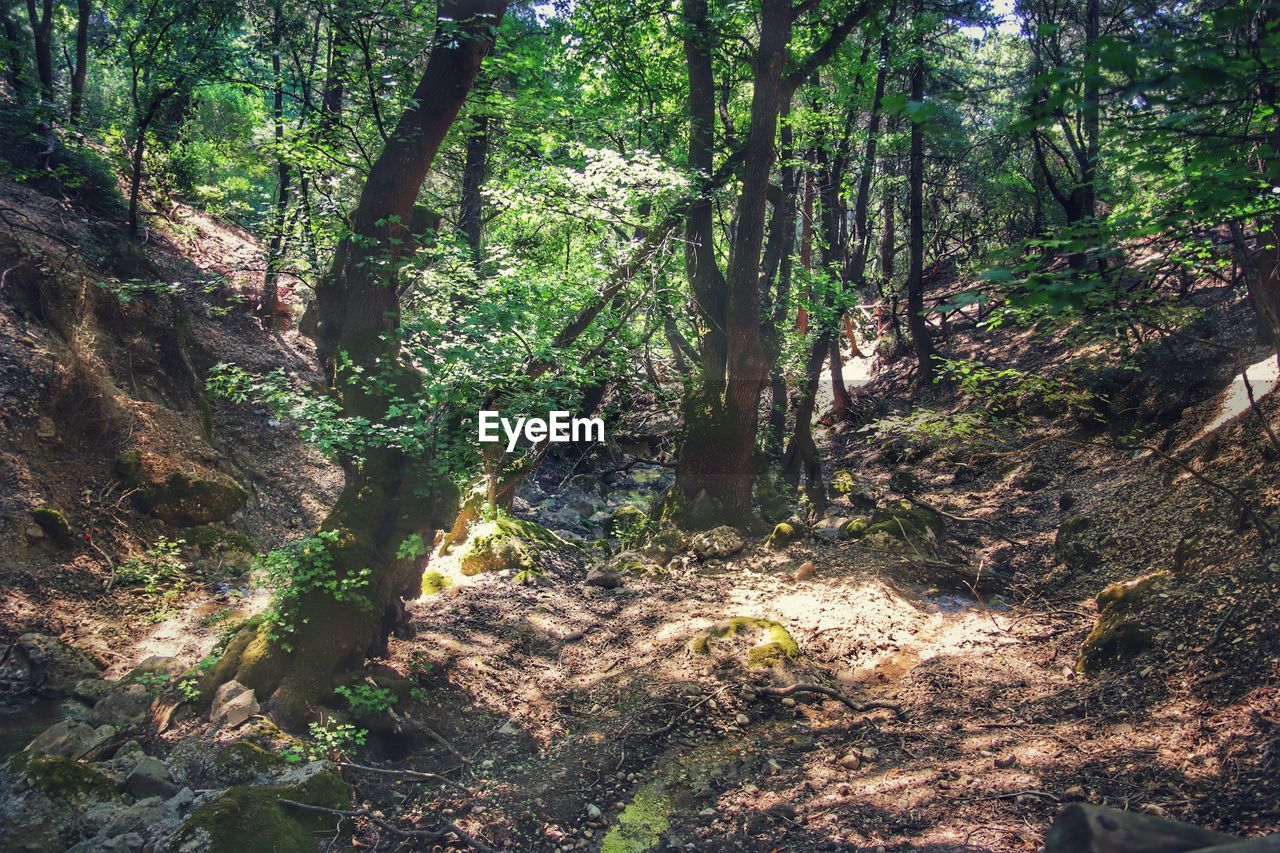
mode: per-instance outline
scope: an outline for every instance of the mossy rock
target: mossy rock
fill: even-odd
[[[1149,648],[1153,642],[1152,633],[1144,623],[1143,614],[1151,607],[1156,596],[1168,586],[1172,576],[1166,572],[1158,572],[1130,582],[1111,584],[1097,596],[1096,600],[1100,613],[1095,626],[1082,645],[1076,663],[1077,670],[1085,674],[1094,674],[1109,667],[1120,665]]]
[[[474,528],[460,557],[460,568],[464,575],[471,576],[482,573],[507,570],[516,571],[535,570],[543,552],[570,549],[574,547],[543,526],[529,520],[504,516],[482,523]]]
[[[639,539],[647,528],[649,523],[648,515],[642,510],[634,506],[627,505],[617,508],[609,518],[608,527],[610,535],[626,542],[633,542]]]
[[[423,575],[421,589],[422,595],[436,595],[453,585],[453,580],[439,572],[432,570],[427,570]]]
[[[933,553],[946,538],[946,529],[942,517],[934,511],[916,506],[905,500],[895,502],[867,517],[860,517],[852,519],[841,527],[839,532],[840,538],[848,540],[860,540],[874,548],[909,553]]]
[[[830,493],[834,495],[846,495],[852,493],[857,485],[857,480],[853,473],[847,470],[838,470],[833,473],[830,483]]]
[[[58,801],[77,800],[86,798],[103,799],[115,798],[119,796],[117,785],[108,776],[67,757],[52,755],[41,752],[23,751],[13,756],[8,763],[8,771],[25,777],[33,788]]]
[[[674,528],[667,528],[650,534],[639,550],[645,556],[661,566],[665,566],[676,556],[686,551],[688,547],[688,537],[681,531]]]
[[[184,530],[182,537],[188,544],[198,547],[203,554],[238,553],[245,555],[256,555],[259,549],[248,536],[240,532],[213,525],[200,525]]]
[[[768,668],[799,657],[800,651],[797,643],[789,632],[781,623],[767,619],[751,617],[733,617],[716,623],[689,641],[687,649],[696,654],[709,654],[715,641],[736,637],[755,632],[763,641],[747,650],[746,659],[748,668]]]
[[[288,782],[288,773],[279,784],[267,786],[238,786],[227,789],[221,796],[197,809],[185,822],[171,845],[177,850],[189,843],[211,853],[237,853],[244,850],[301,851],[314,850],[316,833],[332,830],[334,821],[331,815],[310,812],[282,805],[279,801],[283,799],[334,809],[350,809],[350,791],[336,769],[327,769],[307,775],[296,783]],[[308,768],[299,768],[305,774]]]
[[[140,452],[135,450],[121,452],[115,460],[114,469],[117,476],[127,480],[136,480],[142,473],[142,460]]]
[[[607,564],[607,568],[619,574],[642,575],[655,575],[663,573],[663,567],[639,552],[629,550],[621,552],[610,559]]]
[[[288,765],[284,758],[249,740],[237,740],[218,749],[212,761],[222,775],[235,774],[247,779],[281,771]]]
[[[702,559],[719,559],[731,556],[742,550],[745,546],[745,541],[736,529],[728,525],[722,525],[693,536],[690,541],[691,548]]]
[[[776,524],[767,542],[768,547],[777,550],[783,549],[801,539],[805,532],[803,526],[797,523],[783,521]]]
[[[761,516],[766,522],[774,524],[784,521],[792,514],[791,501],[786,490],[779,487],[771,477],[763,476],[758,479],[755,491],[755,502]]]
[[[244,489],[229,478],[212,479],[189,475],[180,471],[173,471],[161,480],[140,485],[138,500],[149,513],[165,521],[182,526],[203,525],[226,520],[246,505],[248,494]]]
[[[48,536],[59,544],[68,544],[71,539],[71,527],[63,513],[53,507],[37,507],[30,510],[30,515],[37,526]]]

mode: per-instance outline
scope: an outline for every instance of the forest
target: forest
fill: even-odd
[[[11,851],[856,851],[1106,853],[1280,851],[1280,65],[1280,5],[1273,0],[33,0],[0,1],[0,849]]]

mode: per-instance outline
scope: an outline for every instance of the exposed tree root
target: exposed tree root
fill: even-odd
[[[399,827],[377,816],[368,810],[344,810],[318,806],[281,798],[277,801],[283,805],[299,809],[347,818],[365,818],[387,832],[398,837],[436,841],[451,833],[464,843],[483,853],[496,853],[494,849],[482,843],[450,821],[445,823],[438,830],[410,830]]]
[[[857,702],[841,692],[823,685],[812,683],[798,683],[785,687],[768,687],[754,688],[758,694],[778,698],[784,698],[794,694],[806,692],[823,695],[841,702],[855,712],[863,712],[875,709],[886,709],[891,710],[900,717],[905,715],[900,704],[883,700],[873,700],[865,702]]]

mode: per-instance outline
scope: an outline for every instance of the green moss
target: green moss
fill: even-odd
[[[57,800],[79,799],[83,797],[112,798],[119,796],[115,782],[103,774],[69,758],[39,752],[25,751],[16,754],[10,759],[9,770],[26,777],[34,788]]]
[[[1130,582],[1110,584],[1096,599],[1100,612],[1097,623],[1082,645],[1076,662],[1077,670],[1086,674],[1094,674],[1108,667],[1120,664],[1151,647],[1153,641],[1151,633],[1142,622],[1141,613],[1151,606],[1154,595],[1167,586],[1171,576],[1163,571]]]
[[[199,808],[187,819],[175,840],[174,847],[196,838],[201,831],[208,835],[208,853],[237,853],[244,850],[301,851],[315,849],[315,833],[333,829],[333,816],[283,806],[278,802],[282,798],[327,808],[342,809],[351,807],[349,790],[335,769],[316,774],[305,783],[295,786],[241,786],[230,788],[217,799]]]
[[[836,495],[845,495],[851,493],[856,486],[856,479],[850,470],[841,470],[833,473],[830,488],[831,492]]]
[[[861,539],[866,533],[873,521],[867,517],[855,517],[844,524],[839,531],[840,539],[853,540]]]
[[[782,549],[797,541],[802,536],[802,529],[796,525],[789,522],[781,522],[775,526],[767,542],[768,547],[778,550]]]
[[[649,520],[645,512],[634,506],[627,505],[617,508],[609,519],[609,531],[611,535],[626,542],[634,542],[643,534],[648,525]]]
[[[620,814],[602,842],[601,853],[644,853],[656,847],[669,825],[669,818],[675,807],[670,797],[658,786],[647,786],[642,788]]]
[[[141,454],[137,451],[124,451],[117,456],[114,465],[114,469],[117,475],[127,480],[133,480],[140,476],[142,468]]]
[[[747,664],[749,668],[767,668],[781,663],[785,660],[798,658],[800,654],[799,647],[790,633],[782,624],[772,620],[750,617],[734,617],[717,623],[691,640],[688,647],[693,653],[706,654],[710,652],[714,640],[729,638],[751,631],[759,632],[764,640],[747,651]]]
[[[900,501],[874,513],[870,518],[854,518],[840,530],[841,538],[866,540],[879,547],[896,548],[905,545],[917,550],[931,548],[945,538],[946,530],[941,516],[931,510],[915,506],[907,501]]]
[[[49,507],[37,507],[30,511],[31,516],[35,523],[50,537],[60,542],[70,541],[71,536],[71,527],[65,517],[59,510]]]
[[[287,766],[287,762],[281,757],[248,740],[237,740],[219,749],[213,760],[216,767],[223,769],[246,770],[256,774],[261,774],[279,770]]]
[[[423,576],[421,589],[423,595],[434,595],[453,585],[453,580],[437,571],[431,570],[424,572]]]
[[[233,551],[251,555],[258,553],[258,548],[248,536],[239,532],[211,525],[200,525],[184,531],[183,538],[189,543],[199,547],[203,551]]]
[[[171,523],[199,525],[225,520],[245,505],[249,494],[233,480],[222,481],[193,477],[179,471],[173,471],[163,482],[146,484],[139,493],[142,504],[154,515]]]
[[[463,573],[469,576],[485,572],[508,570],[530,570],[535,568],[543,550],[569,549],[573,547],[546,528],[529,520],[504,516],[478,525],[473,531],[460,557],[460,567]]]

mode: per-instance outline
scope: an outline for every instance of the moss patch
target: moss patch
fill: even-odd
[[[609,520],[609,531],[611,535],[626,542],[634,542],[641,537],[649,524],[649,520],[645,512],[636,507],[627,505],[620,507],[613,513]]]
[[[1166,587],[1171,577],[1167,572],[1159,572],[1130,582],[1110,584],[1096,599],[1100,612],[1097,623],[1082,645],[1076,663],[1077,670],[1086,674],[1094,674],[1106,668],[1121,664],[1150,647],[1153,641],[1151,633],[1143,623],[1142,613],[1150,607],[1156,594]]]
[[[56,800],[72,800],[86,797],[103,798],[113,798],[119,795],[115,783],[103,774],[69,758],[39,752],[25,751],[12,756],[8,765],[11,772],[25,776],[33,787]]]
[[[231,479],[209,479],[189,475],[180,471],[173,471],[161,480],[143,484],[138,494],[142,505],[153,515],[171,523],[186,525],[203,525],[225,520],[245,505],[249,494]]]
[[[239,532],[212,525],[200,525],[184,531],[183,538],[190,544],[200,548],[202,552],[237,552],[249,555],[257,554],[258,548],[248,536]]]
[[[423,573],[421,589],[423,595],[434,595],[453,585],[453,580],[437,571],[431,570]]]
[[[508,570],[519,571],[536,569],[541,554],[548,550],[571,549],[572,545],[558,537],[548,529],[532,521],[504,516],[478,525],[473,531],[460,557],[460,567],[464,575],[470,576],[486,572]]]
[[[236,853],[245,850],[301,851],[315,849],[314,833],[332,829],[334,819],[328,815],[313,813],[281,805],[280,798],[340,810],[351,807],[349,790],[336,770],[318,772],[299,785],[241,786],[230,788],[217,799],[196,810],[185,822],[175,841],[175,848],[203,834],[207,836],[209,853]]]
[[[688,647],[691,652],[698,654],[709,654],[712,648],[713,641],[734,637],[750,632],[756,632],[761,635],[762,641],[748,650],[746,658],[748,668],[767,668],[800,657],[799,647],[790,633],[782,624],[772,620],[750,617],[733,617],[715,624],[689,641]]]
[[[776,524],[767,542],[768,547],[777,550],[785,548],[799,539],[803,532],[802,528],[795,524],[788,522],[783,522]]]
[[[70,542],[71,537],[71,527],[64,515],[59,510],[49,507],[37,507],[30,511],[31,516],[34,521],[46,535],[60,543]]]

